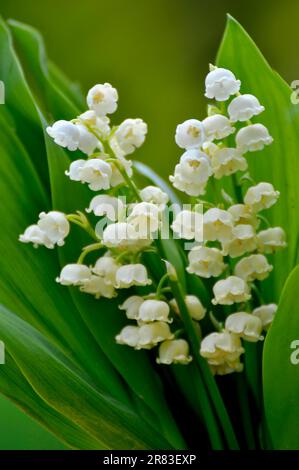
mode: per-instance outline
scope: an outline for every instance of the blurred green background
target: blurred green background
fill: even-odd
[[[289,83],[299,78],[297,46],[299,39],[298,26],[299,2],[295,0],[274,1],[268,0],[235,1],[229,0],[112,0],[87,0],[83,2],[76,0],[1,0],[1,13],[4,18],[13,18],[27,23],[39,29],[44,37],[49,56],[73,80],[80,82],[84,93],[95,83],[110,82],[119,90],[120,100],[114,122],[118,123],[126,117],[142,117],[149,125],[149,133],[146,143],[136,154],[136,158],[148,162],[166,178],[181,153],[174,143],[173,135],[177,123],[192,117],[202,118],[205,112],[204,86],[203,82],[209,62],[213,62],[225,25],[227,12],[239,20],[258,45],[269,62]],[[0,397],[0,449],[58,449],[62,447],[54,438],[4,399]],[[248,63],[248,74],[255,73]]]

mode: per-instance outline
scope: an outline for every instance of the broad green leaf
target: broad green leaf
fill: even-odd
[[[273,144],[259,152],[246,154],[252,176],[257,182],[264,181],[271,182],[281,193],[279,202],[264,214],[274,226],[281,226],[286,230],[288,237],[288,249],[275,255],[274,260],[275,268],[268,282],[264,283],[267,300],[278,299],[284,282],[289,272],[298,260],[299,200],[299,192],[298,177],[299,165],[298,161],[299,147],[298,131],[299,127],[299,107],[291,103],[291,89],[276,72],[272,69],[254,43],[238,22],[229,16],[222,43],[217,56],[217,65],[231,69],[242,82],[241,93],[249,93],[255,95],[265,107],[265,111],[253,119],[254,123],[260,122],[267,127],[274,140]]]
[[[294,450],[299,448],[299,434],[298,430],[299,414],[299,313],[298,295],[299,275],[299,265],[291,273],[287,280],[281,296],[275,319],[266,337],[264,349],[263,375],[264,401],[267,426],[275,449],[292,449]]]
[[[3,307],[0,307],[0,322],[1,336],[9,353],[33,388],[41,398],[58,412],[63,414],[66,418],[82,428],[100,442],[102,449],[151,449],[158,448],[163,449],[171,448],[170,444],[153,428],[148,425],[126,406],[106,395],[97,391],[86,381],[85,373],[56,348],[51,345],[46,338],[36,330]]]

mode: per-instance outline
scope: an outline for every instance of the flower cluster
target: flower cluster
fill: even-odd
[[[188,255],[188,263],[187,271],[202,278],[219,278],[213,285],[212,305],[231,306],[232,312],[224,321],[217,321],[213,315],[214,325],[218,331],[210,333],[201,341],[200,354],[206,358],[214,373],[223,374],[242,370],[240,356],[244,351],[241,340],[254,342],[263,339],[262,331],[269,328],[277,308],[276,304],[262,305],[253,310],[252,303],[252,290],[258,290],[255,281],[265,280],[273,268],[265,256],[286,246],[285,233],[281,227],[259,229],[263,222],[267,224],[267,219],[259,213],[277,202],[279,194],[270,183],[262,182],[249,186],[242,196],[242,185],[249,181],[253,182],[248,172],[237,181],[236,174],[248,170],[245,153],[261,150],[273,141],[266,127],[259,123],[252,123],[250,120],[265,110],[254,95],[240,93],[241,83],[230,70],[212,67],[206,78],[206,97],[213,99],[217,102],[208,107],[208,116],[203,120],[190,119],[177,126],[175,138],[177,145],[185,150],[170,179],[174,187],[192,197],[194,201],[194,211],[189,211],[188,221],[197,217],[196,205],[201,201],[206,209],[203,215],[203,243],[195,243]],[[206,194],[209,181],[217,180],[231,175],[234,179],[234,183],[238,191],[236,200],[222,190],[222,197],[213,203],[198,198]],[[184,239],[198,241],[198,233],[192,230],[186,221],[186,210],[178,213],[172,227],[177,235]],[[213,186],[214,194],[217,187]]]
[[[92,295],[96,298],[115,298],[121,292],[125,299],[119,302],[119,308],[129,323],[116,335],[116,343],[139,350],[158,347],[157,364],[188,364],[192,359],[189,350],[189,341],[195,355],[193,338],[201,338],[200,353],[208,362],[214,374],[225,374],[243,369],[239,358],[244,351],[242,340],[254,342],[263,339],[262,332],[269,328],[276,310],[276,304],[256,304],[259,294],[256,282],[265,279],[273,268],[265,256],[286,246],[284,230],[279,227],[267,227],[267,219],[259,213],[276,203],[280,193],[268,182],[254,183],[249,174],[246,153],[261,150],[273,140],[265,126],[249,121],[265,109],[254,95],[239,93],[241,84],[230,70],[212,67],[206,78],[206,96],[217,101],[208,107],[208,115],[204,120],[190,119],[177,126],[175,138],[177,144],[184,152],[169,179],[175,188],[191,197],[189,207],[176,212],[171,223],[172,236],[193,242],[188,255],[187,273],[204,279],[215,278],[210,306],[204,305],[199,296],[181,290],[180,283],[170,259],[166,260],[164,274],[157,278],[145,262],[145,252],[154,252],[160,259],[165,257],[156,241],[163,231],[169,211],[169,196],[157,186],[149,186],[139,189],[134,182],[132,161],[127,157],[143,144],[148,126],[140,119],[128,119],[113,127],[108,116],[117,109],[118,91],[108,83],[95,85],[87,94],[88,110],[70,121],[59,120],[47,128],[47,133],[56,143],[71,152],[80,150],[85,156],[71,163],[65,174],[72,180],[87,185],[94,194],[84,212],[70,214],[54,211],[40,214],[37,224],[29,226],[20,237],[20,241],[50,248],[63,245],[70,230],[70,224],[76,224],[89,234],[93,242],[83,248],[77,260],[63,267],[56,281],[65,286],[75,286],[82,292]],[[231,176],[234,180],[236,199],[224,191],[218,192],[217,180]],[[206,331],[199,323],[210,309],[210,323],[216,331]],[[184,318],[186,311],[193,334],[191,339]],[[177,285],[184,296],[180,298],[172,284]],[[90,221],[90,215],[98,221],[95,227]],[[217,317],[222,308],[227,317]],[[209,198],[209,189],[212,185],[213,198]],[[93,256],[93,261],[86,262],[87,256]],[[249,180],[253,184],[243,191]],[[242,171],[242,177],[236,177]]]

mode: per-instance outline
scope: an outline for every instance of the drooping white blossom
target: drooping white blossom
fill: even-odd
[[[202,228],[203,218],[201,213],[194,211],[187,210],[183,210],[177,214],[171,226],[174,233],[180,238],[191,240],[195,239],[197,241],[202,241]]]
[[[189,345],[187,341],[183,339],[175,339],[173,340],[167,340],[161,343],[159,347],[159,355],[156,360],[158,364],[162,364],[166,365],[173,364],[187,364],[191,362],[192,358],[189,354]]]
[[[178,125],[176,129],[175,140],[178,146],[184,149],[192,149],[200,147],[203,143],[205,139],[204,127],[201,121],[194,119],[189,119]]]
[[[233,258],[241,256],[246,253],[254,251],[257,247],[257,243],[255,231],[252,225],[246,224],[240,224],[233,227],[232,232],[232,238],[230,241],[222,243],[223,254],[228,255]]]
[[[188,254],[189,266],[188,264],[187,270],[189,273],[193,273],[205,278],[215,277],[219,276],[223,272],[226,267],[225,263],[223,261],[223,255],[220,250],[214,247],[196,246],[191,249]]]
[[[225,242],[230,240],[232,236],[233,223],[233,219],[232,215],[228,212],[224,210],[217,208],[211,208],[204,213],[203,218],[203,237],[205,241],[213,241],[217,240],[221,242]]]
[[[175,188],[191,196],[197,196],[205,193],[205,187],[209,178],[212,174],[212,170],[209,158],[205,153],[196,149],[192,149],[186,151],[181,157],[179,162],[175,167],[174,175],[169,178]]]
[[[256,342],[263,339],[263,336],[261,335],[263,327],[261,321],[258,317],[248,313],[244,312],[236,312],[228,316],[225,322],[225,329],[231,333],[238,335],[243,339],[250,342]]]
[[[258,99],[253,95],[249,94],[246,94],[235,97],[230,103],[228,107],[228,113],[230,117],[231,122],[236,122],[238,121],[242,122],[250,120],[252,117],[257,115],[264,111],[264,106],[261,106]]]
[[[95,135],[89,131],[85,125],[79,123],[75,125],[78,128],[79,132],[79,136],[78,149],[80,150],[87,155],[92,155],[90,154],[94,153],[95,149],[101,145],[99,141]]]
[[[110,133],[111,132],[110,125],[110,119],[106,116],[97,116],[97,115],[94,110],[88,110],[77,117],[78,121],[83,124],[89,129],[90,129],[94,130],[96,135],[102,138],[106,139]]]
[[[45,233],[45,235],[50,242],[55,245],[62,246],[65,244],[64,239],[68,236],[70,229],[70,225],[67,219],[66,215],[61,212],[57,211],[51,211],[47,213],[43,212],[39,213],[39,220],[37,224],[40,229]]]
[[[88,91],[87,98],[87,104],[90,109],[95,111],[98,116],[104,116],[107,114],[111,114],[115,112],[117,108],[118,94],[116,89],[112,87],[108,82],[103,84],[98,84],[94,86]]]
[[[95,265],[91,268],[93,273],[102,278],[103,278],[104,283],[108,285],[114,286],[116,281],[116,273],[118,269],[120,266],[118,262],[112,257],[108,255],[106,255],[101,257],[96,261]]]
[[[233,148],[221,148],[215,152],[211,159],[211,163],[214,176],[217,179],[234,174],[238,171],[245,171],[248,166],[246,160],[237,149]]]
[[[98,158],[93,158],[89,160],[77,160],[71,163],[69,170],[70,171],[66,171],[66,175],[72,180],[76,181],[80,181],[83,183],[87,183],[90,189],[96,191],[102,190],[102,189],[106,190],[110,188],[110,181],[112,174],[111,166],[103,160]]]
[[[254,309],[251,314],[257,317],[261,320],[263,329],[266,331],[268,331],[271,325],[275,315],[278,307],[276,303],[270,303],[272,304],[262,305]]]
[[[113,285],[110,283],[106,282],[105,278],[96,275],[92,275],[87,281],[83,282],[80,288],[81,291],[95,296],[96,299],[99,299],[100,297],[111,298],[116,297],[116,292]]]
[[[133,226],[126,222],[118,222],[113,224],[109,224],[103,231],[103,238],[102,240],[103,244],[109,248],[116,248],[129,250],[136,251],[151,244],[152,240],[148,238],[139,238],[137,233]]]
[[[158,230],[160,223],[160,214],[159,207],[153,203],[145,202],[141,202],[133,205],[133,207],[127,219],[128,223],[129,223],[133,226],[139,237],[144,238],[149,236]]]
[[[139,339],[137,344],[136,349],[150,349],[154,347],[159,343],[164,341],[173,339],[173,335],[171,332],[168,324],[160,321],[149,323],[140,326],[139,331]]]
[[[193,320],[199,321],[203,319],[207,311],[197,296],[193,295],[186,295],[184,299],[186,305],[190,315]],[[170,304],[174,311],[179,315],[180,313],[179,307],[177,303],[176,299],[170,299]]]
[[[235,303],[245,302],[251,298],[251,296],[248,284],[244,280],[244,279],[238,276],[238,272],[236,275],[227,277],[228,278],[217,281],[213,287],[214,298],[211,300],[214,305],[220,304],[221,305],[231,305]]]
[[[214,98],[218,101],[226,101],[230,96],[235,94],[239,92],[240,87],[241,83],[240,80],[237,80],[234,74],[229,70],[222,68],[215,68],[207,74],[205,81],[205,88],[206,86],[205,96],[210,99],[214,99]]]
[[[170,310],[169,305],[165,301],[154,299],[147,299],[140,305],[137,317],[137,320],[147,323],[157,321],[161,321],[163,322],[170,323],[173,321],[169,317]]]
[[[257,212],[261,210],[266,209],[270,207],[275,204],[281,192],[275,190],[272,184],[265,182],[261,182],[256,185],[249,188],[246,193],[244,198],[244,202],[251,207],[253,211]]]
[[[126,345],[135,348],[137,347],[139,340],[139,332],[140,328],[138,326],[134,325],[129,325],[124,327],[121,331],[116,337],[115,339],[118,344],[122,345]]]
[[[144,265],[139,263],[135,264],[124,265],[118,268],[115,278],[115,288],[128,288],[134,285],[137,286],[142,286],[149,285],[152,281],[148,277],[147,271]]]
[[[120,124],[115,131],[111,140],[111,145],[117,155],[119,155],[118,146],[120,151],[120,155],[128,155],[132,153],[144,143],[147,132],[147,125],[142,119],[136,118],[138,119],[127,119]]]
[[[266,279],[273,268],[273,266],[269,264],[267,259],[264,255],[260,254],[254,254],[247,257],[243,258],[236,264],[234,272],[235,272],[235,275],[243,279],[247,282],[250,282],[256,280],[262,280]]]
[[[140,196],[143,201],[146,202],[150,203],[155,204],[158,206],[159,210],[163,210],[166,206],[169,200],[169,198],[168,194],[161,190],[159,187],[150,185],[144,188],[140,191]]]
[[[261,124],[254,124],[241,128],[236,135],[236,140],[237,148],[243,153],[250,151],[252,152],[262,150],[266,145],[270,145],[273,141],[273,139],[270,135],[267,128]]]
[[[60,276],[56,278],[57,282],[63,285],[69,286],[71,285],[75,286],[79,286],[86,282],[91,278],[92,274],[90,269],[88,266],[81,264],[66,264],[61,271]]]
[[[86,210],[87,214],[93,212],[97,216],[106,216],[109,220],[114,221],[121,219],[125,212],[125,206],[120,197],[114,197],[107,195],[98,195],[92,198],[89,206]]]
[[[64,120],[60,120],[55,122],[52,126],[47,126],[46,130],[49,136],[53,138],[56,144],[71,151],[74,151],[78,149],[79,142],[80,138],[80,132],[78,127],[73,123],[69,121]]]
[[[120,306],[119,304],[119,309],[124,310],[128,319],[135,320],[137,320],[139,312],[140,307],[143,303],[145,301],[143,297],[135,295],[128,297]]]
[[[202,121],[203,127],[204,127],[205,139],[207,141],[219,140],[227,137],[235,132],[235,128],[231,124],[230,120],[226,116],[219,114],[214,114],[216,115],[209,116]]]
[[[233,369],[240,356],[244,351],[241,342],[240,337],[227,331],[217,332],[211,333],[205,337],[201,340],[200,354],[207,359],[209,364],[214,366],[221,365],[225,364]]]
[[[235,225],[239,224],[244,225],[251,224],[255,230],[258,226],[260,222],[256,215],[252,210],[251,206],[243,204],[234,204],[227,209],[229,213],[233,216],[233,220]]]
[[[40,245],[42,245],[50,249],[54,248],[55,245],[49,239],[46,234],[37,224],[33,224],[26,228],[24,233],[19,236],[19,241],[23,243],[32,243],[34,247],[35,248],[36,248]]]
[[[286,242],[286,235],[284,230],[280,227],[273,227],[260,231],[257,235],[258,251],[262,253],[266,253],[270,254],[275,252],[286,247],[287,243]]]

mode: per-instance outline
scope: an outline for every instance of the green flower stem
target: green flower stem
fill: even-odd
[[[87,246],[83,248],[82,252],[79,257],[77,263],[78,264],[83,264],[83,262],[86,256],[91,252],[96,251],[102,248],[103,247],[102,243],[98,242],[100,243],[95,243]]]
[[[161,277],[161,278],[158,284],[156,291],[156,296],[158,299],[161,295],[163,286],[168,279],[169,281],[169,277],[168,272]]]
[[[232,174],[233,184],[235,190],[235,194],[237,202],[238,203],[243,203],[243,199],[242,190],[241,186],[237,180],[236,174]]]
[[[243,372],[241,373],[237,373],[235,377],[236,378],[238,394],[239,401],[241,414],[244,427],[244,432],[246,437],[247,445],[249,450],[256,450],[256,443],[253,428],[248,399],[248,391],[247,386],[246,379]]]
[[[209,395],[215,409],[228,445],[230,450],[238,450],[239,448],[237,440],[228,414],[219,391],[218,387],[205,359],[200,356],[199,349],[200,345],[192,321],[185,303],[183,290],[178,282],[171,281],[171,285],[174,296],[178,304],[192,350],[193,355],[196,361],[202,376],[203,382]]]
[[[142,198],[141,197],[138,189],[133,180],[130,178],[122,164],[119,160],[115,159],[109,159],[106,161],[110,161],[115,164],[115,165],[123,177],[126,183],[127,183],[131,190],[134,195],[139,202],[142,202]]]
[[[89,222],[87,218],[83,213],[78,211],[78,214],[70,214],[66,216],[66,217],[68,221],[77,225],[86,231],[91,237],[93,239],[98,242],[99,240],[94,230]]]

